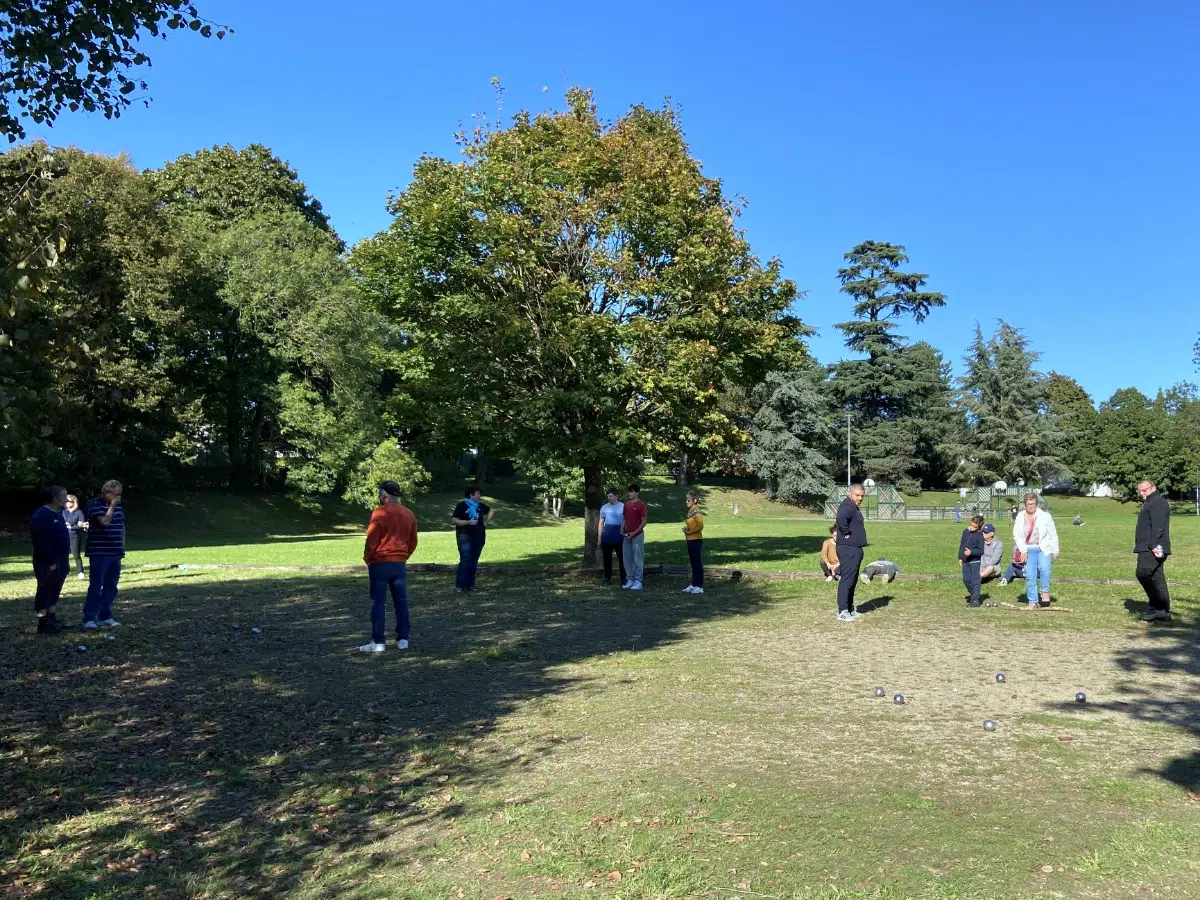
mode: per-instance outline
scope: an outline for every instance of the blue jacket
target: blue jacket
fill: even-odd
[[[963,531],[957,558],[971,562],[981,562],[985,549],[985,543],[982,531],[972,531],[968,528]],[[969,556],[963,554],[968,547],[971,552]]]
[[[863,516],[859,506],[848,497],[841,502],[836,515],[836,542],[838,546],[864,547],[868,545]]]
[[[43,506],[36,511],[30,520],[30,533],[33,545],[33,558],[35,562],[48,565],[55,564],[67,567],[70,554],[70,535],[61,513]]]

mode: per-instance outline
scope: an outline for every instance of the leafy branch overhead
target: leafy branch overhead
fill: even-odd
[[[172,31],[185,30],[220,39],[233,31],[204,20],[195,6],[183,0],[6,0],[0,4],[0,127],[11,143],[26,136],[23,119],[50,126],[64,110],[103,113],[106,118],[117,118],[149,85],[134,71],[152,65],[141,42],[146,36],[164,38]]]

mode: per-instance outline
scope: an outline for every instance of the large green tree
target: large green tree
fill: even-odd
[[[1095,433],[1098,415],[1094,402],[1086,390],[1074,378],[1052,371],[1047,376],[1044,385],[1044,391],[1046,410],[1057,422],[1063,434],[1059,453],[1078,487],[1085,488],[1096,480]]]
[[[751,424],[752,439],[744,460],[763,483],[769,498],[795,504],[811,503],[827,496],[835,483],[830,474],[833,462],[823,451],[836,440],[831,423],[833,411],[827,395],[822,390],[822,373],[810,366],[797,371],[772,373],[753,391],[752,400],[758,407]]]
[[[379,309],[403,329],[409,343],[399,359],[406,393],[432,440],[445,446],[485,446],[494,452],[533,451],[581,467],[585,483],[585,562],[597,562],[596,523],[607,471],[624,471],[643,456],[685,445],[712,448],[746,440],[717,400],[724,382],[752,384],[803,354],[802,325],[788,310],[797,293],[774,260],[762,265],[735,224],[738,208],[689,154],[675,109],[636,107],[610,125],[599,118],[589,91],[571,90],[565,109],[534,116],[520,112],[508,128],[484,128],[463,139],[463,159],[422,158],[408,187],[391,201],[391,229],[355,247],[353,263]]]
[[[950,371],[937,350],[926,343],[909,344],[896,330],[899,320],[906,318],[918,323],[946,302],[943,294],[924,290],[928,275],[901,271],[908,261],[903,246],[867,240],[845,255],[847,265],[837,271],[842,291],[853,298],[855,319],[839,324],[848,349],[863,356],[835,363],[829,388],[839,406],[852,416],[858,473],[914,491],[942,480],[946,469],[937,449],[945,440],[949,425]]]
[[[164,37],[173,30],[189,30],[206,37],[224,38],[226,30],[203,20],[195,6],[183,0],[6,0],[0,4],[0,129],[11,142],[26,136],[22,121],[26,117],[39,124],[52,124],[64,109],[103,113],[108,118],[115,118],[136,99],[149,100],[139,94],[149,87],[135,72],[151,63],[141,39],[149,37]]]
[[[1057,419],[1047,411],[1045,378],[1033,368],[1039,357],[1020,330],[1002,321],[990,339],[985,340],[980,327],[976,326],[975,339],[965,360],[965,373],[961,380],[961,403],[966,415],[968,428],[958,441],[951,442],[948,451],[957,461],[956,478],[969,483],[987,483],[1000,478],[1013,482],[1020,479],[1041,482],[1051,475],[1070,474],[1061,455],[1063,433]]]

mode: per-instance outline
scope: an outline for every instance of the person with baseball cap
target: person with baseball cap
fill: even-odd
[[[987,523],[982,528],[984,546],[981,558],[980,579],[985,582],[1000,576],[1002,572],[1003,550],[1003,544],[997,534],[993,524]]]
[[[378,653],[386,650],[386,600],[390,590],[396,617],[397,649],[408,649],[410,627],[406,579],[406,562],[418,545],[418,526],[414,514],[400,502],[401,490],[397,482],[388,480],[380,483],[378,490],[378,506],[372,513],[366,537],[364,561],[368,565],[372,632],[371,641],[359,647],[361,652]]]

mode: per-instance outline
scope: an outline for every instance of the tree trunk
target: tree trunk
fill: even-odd
[[[241,399],[235,383],[227,389],[226,400],[226,430],[227,450],[230,468],[229,475],[229,488],[234,491],[243,487],[244,469],[244,448],[242,444],[242,414]]]
[[[688,478],[688,471],[689,459],[687,453],[683,453],[680,458],[676,473],[676,483],[680,486],[685,486],[689,483]]]
[[[264,471],[262,463],[262,436],[265,420],[265,401],[260,396],[256,402],[255,410],[246,462],[246,477],[247,485],[261,490],[264,486]]]
[[[550,497],[549,492],[543,493],[543,515],[549,517],[551,513],[550,506]]]
[[[584,542],[583,564],[585,568],[595,568],[602,565],[601,550],[598,538],[599,511],[604,499],[603,470],[599,465],[585,463],[583,467],[585,493]]]
[[[559,519],[563,518],[564,498],[560,495],[556,495],[553,501],[553,507],[554,517]]]

